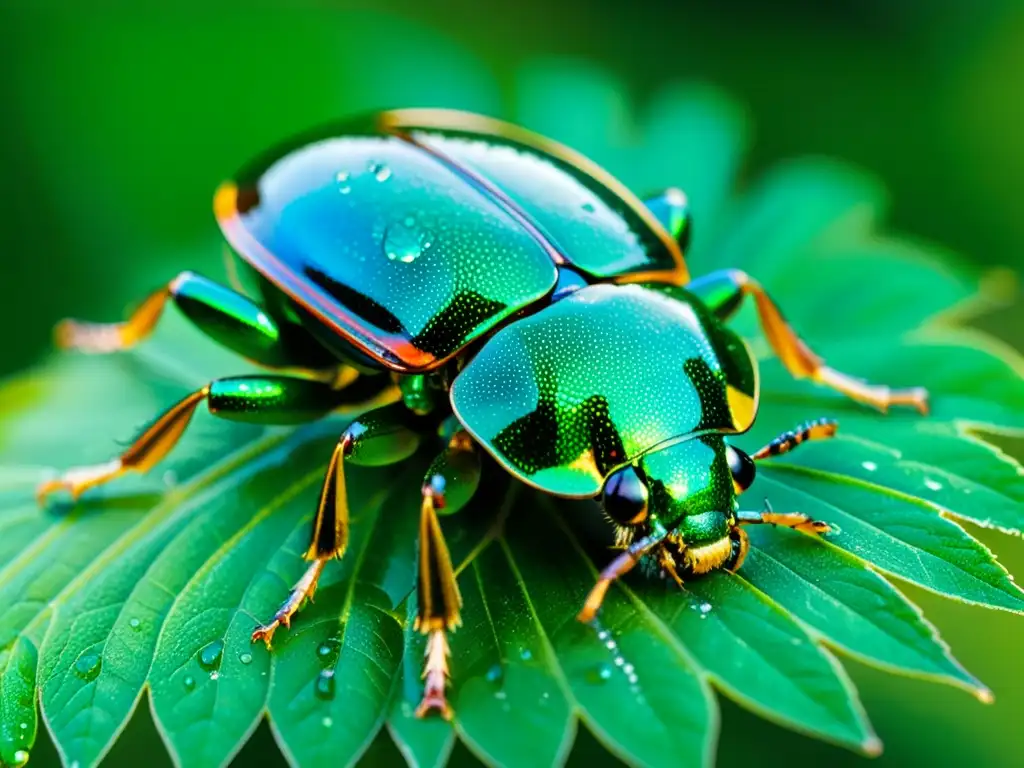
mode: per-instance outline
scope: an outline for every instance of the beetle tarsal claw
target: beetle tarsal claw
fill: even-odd
[[[321,558],[311,563],[305,572],[292,589],[288,597],[275,614],[271,623],[260,625],[253,631],[251,638],[252,643],[263,641],[269,650],[274,633],[279,626],[290,628],[292,617],[302,606],[307,598],[311,598],[315,592],[319,578],[326,563],[326,559]]]
[[[87,490],[95,486],[100,485],[122,474],[124,469],[121,459],[116,459],[103,464],[73,468],[53,479],[45,481],[37,487],[36,495],[39,503],[43,504],[50,495],[62,491],[66,491],[76,500]]]
[[[448,661],[450,650],[444,629],[433,629],[429,635],[425,655],[427,660],[423,671],[424,689],[423,698],[416,711],[416,718],[423,718],[432,711],[438,711],[445,720],[452,720],[452,711],[445,694],[449,676]]]

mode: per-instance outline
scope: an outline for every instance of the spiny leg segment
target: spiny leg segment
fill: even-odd
[[[458,431],[453,435],[446,450],[432,465],[423,483],[419,543],[419,563],[417,585],[417,616],[414,628],[427,636],[423,675],[424,685],[423,698],[416,711],[417,717],[425,717],[430,711],[437,711],[446,719],[451,719],[452,712],[445,695],[450,676],[448,664],[450,653],[447,635],[461,624],[460,611],[462,602],[450,556],[440,524],[439,513],[454,514],[471,499],[479,483],[480,471],[479,455],[467,432]]]

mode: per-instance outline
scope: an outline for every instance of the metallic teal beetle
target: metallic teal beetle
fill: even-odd
[[[926,408],[926,392],[871,386],[831,369],[800,340],[756,280],[730,269],[690,281],[683,258],[691,226],[683,193],[671,189],[643,203],[595,164],[559,144],[487,117],[440,110],[397,110],[304,136],[254,162],[216,192],[215,216],[233,250],[254,273],[262,293],[258,302],[188,272],[150,296],[125,323],[101,326],[65,320],[57,329],[60,343],[89,353],[127,349],[150,333],[169,299],[210,337],[278,374],[216,380],[166,411],[120,457],[100,466],[73,469],[39,488],[41,499],[61,488],[76,496],[129,470],[147,471],[169,452],[201,403],[223,418],[273,424],[314,420],[344,405],[374,405],[346,429],[330,459],[306,556],[310,566],[272,620],[252,634],[267,644],[313,592],[326,561],[343,555],[349,533],[344,466],[393,464],[411,455],[424,440],[440,440],[442,450],[422,484],[417,627],[429,637],[421,715],[433,709],[451,715],[445,697],[449,632],[458,625],[461,600],[437,514],[456,513],[474,495],[487,454],[522,482],[558,497],[598,498],[616,527],[622,552],[602,573],[579,617],[592,620],[611,582],[638,564],[679,581],[721,567],[736,570],[747,552],[744,524],[773,523],[821,534],[829,527],[802,514],[740,511],[736,499],[754,478],[754,461],[789,450],[804,440],[833,435],[834,422],[812,421],[749,456],[726,442],[752,425],[758,405],[758,368],[745,343],[723,323],[752,295],[767,339],[788,369],[883,410],[893,403]]]

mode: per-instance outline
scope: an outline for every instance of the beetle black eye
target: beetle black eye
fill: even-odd
[[[604,511],[615,522],[621,525],[635,525],[645,521],[648,511],[648,489],[634,466],[627,466],[618,470],[609,477],[605,484],[602,500]]]
[[[746,453],[731,446],[727,446],[727,457],[736,492],[741,493],[747,490],[754,481],[756,474],[756,468],[753,459]]]

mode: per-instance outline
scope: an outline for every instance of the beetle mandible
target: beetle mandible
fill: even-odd
[[[736,498],[753,482],[756,461],[835,433],[836,423],[819,418],[785,434],[751,456],[730,445],[727,437],[750,429],[758,409],[758,367],[745,342],[724,324],[750,296],[769,344],[788,370],[881,410],[898,403],[927,411],[926,391],[870,385],[831,368],[799,338],[757,280],[739,270],[725,269],[691,281],[683,258],[692,226],[684,194],[673,188],[643,202],[597,165],[562,145],[491,118],[446,110],[410,109],[383,112],[305,135],[251,163],[215,193],[214,212],[229,246],[259,283],[260,302],[185,271],[149,297],[124,323],[100,325],[64,320],[56,331],[61,346],[96,353],[128,349],[151,333],[168,301],[211,338],[276,374],[219,379],[189,395],[157,419],[122,455],[103,465],[72,469],[39,487],[40,500],[61,489],[75,497],[128,471],[148,471],[169,453],[203,401],[214,416],[266,424],[289,424],[316,419],[344,406],[374,403],[345,429],[329,462],[305,558],[310,564],[274,617],[252,634],[267,644],[314,592],[325,563],[345,553],[349,527],[345,467],[399,463],[426,441],[446,436],[422,486],[416,627],[429,637],[420,716],[434,709],[447,716],[448,634],[460,623],[461,598],[438,517],[463,507],[479,485],[481,462],[490,457],[517,479],[554,496],[598,499],[617,528],[621,553],[602,571],[578,618],[593,620],[611,582],[640,563],[678,581],[719,568],[739,569],[749,546],[743,525],[771,523],[821,535],[829,527],[802,514],[741,511]]]

